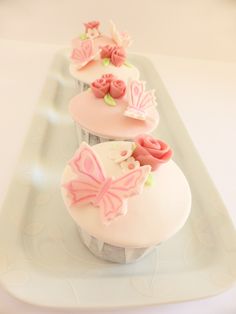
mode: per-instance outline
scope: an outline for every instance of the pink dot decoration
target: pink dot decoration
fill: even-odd
[[[124,151],[121,151],[120,155],[123,156],[125,156],[127,154],[127,150],[122,150]]]
[[[129,165],[128,163],[128,167],[130,170],[134,169],[134,164],[130,163]]]

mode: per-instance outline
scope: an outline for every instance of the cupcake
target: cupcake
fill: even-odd
[[[96,256],[107,261],[125,264],[135,262],[153,250],[156,246],[172,237],[185,223],[189,215],[191,206],[191,195],[189,186],[185,177],[179,167],[171,160],[172,151],[166,143],[146,135],[141,135],[133,142],[122,141],[101,143],[91,147],[86,142],[82,143],[77,151],[65,168],[62,177],[62,195],[66,208],[78,227],[81,239],[87,248]]]
[[[84,141],[92,145],[111,140],[133,140],[139,134],[152,132],[158,124],[159,120],[159,115],[155,107],[157,106],[153,90],[145,91],[145,82],[136,80],[129,81],[128,85],[123,81],[115,77],[111,74],[107,74],[96,80],[91,84],[89,89],[77,95],[70,101],[69,108],[70,113],[75,123],[79,143]]]
[[[72,50],[70,58],[71,62],[70,67],[70,73],[75,78],[79,85],[80,91],[86,90],[89,86],[96,78],[108,73],[111,73],[126,82],[130,79],[139,79],[139,72],[137,68],[128,61],[126,49],[130,46],[131,42],[130,36],[124,32],[119,32],[116,28],[115,24],[111,21],[111,32],[110,36],[102,34],[99,29],[100,25],[99,21],[93,21],[84,24],[85,28],[85,32],[72,41]]]

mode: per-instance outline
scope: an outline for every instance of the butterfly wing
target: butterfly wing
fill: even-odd
[[[142,120],[146,120],[147,112],[148,107],[156,106],[155,98],[154,94],[154,90],[146,91],[145,90],[145,82],[141,81],[134,80],[129,82],[128,91],[128,104],[127,108],[124,113],[124,115],[135,119]]]
[[[78,150],[75,154],[73,158],[69,161],[69,164],[77,175],[83,174],[89,177],[93,180],[99,183],[103,182],[105,180],[104,169],[103,169],[98,157],[95,153],[93,149],[86,143],[82,142],[79,149]]]
[[[154,91],[155,90],[150,90],[145,92],[144,92],[141,97],[139,103],[139,109],[143,111],[147,111],[145,110],[151,107],[155,107],[157,105],[155,96]]]
[[[119,178],[114,180],[108,190],[104,195],[101,201],[100,206],[102,209],[101,213],[103,221],[108,222],[116,217],[120,215],[125,215],[127,211],[127,207],[126,200],[130,197],[141,193],[145,182],[149,173],[150,173],[151,167],[147,165],[145,165],[127,173]]]
[[[62,186],[67,190],[67,194],[70,200],[70,206],[72,206],[80,204],[93,203],[96,198],[97,194],[99,190],[99,186],[96,182],[92,181],[88,178],[82,174],[76,179],[72,180]]]
[[[143,81],[133,80],[129,82],[128,91],[128,98],[129,104],[131,107],[138,108],[138,107],[140,100],[141,97],[145,89],[145,84]]]
[[[100,186],[104,183],[105,179],[104,171],[99,160],[97,156],[90,146],[84,142],[80,146],[79,150],[75,153],[74,157],[70,160],[69,164],[75,173],[77,178],[72,180],[64,185],[64,189],[65,187],[71,200],[72,205],[93,202],[99,192]]]
[[[94,50],[94,43],[92,39],[89,39],[85,40],[81,40],[79,47],[73,49],[71,56],[71,60],[77,65],[78,69],[82,68],[84,66],[88,63],[95,58],[96,54]]]
[[[129,47],[132,43],[132,41],[128,33],[124,32],[119,32],[116,27],[115,23],[112,21],[110,21],[111,36],[114,41],[116,44],[117,45],[122,47],[125,48]]]
[[[114,41],[118,46],[122,46],[122,38],[120,33],[117,29],[115,23],[112,21],[110,21],[111,35],[111,36]]]
[[[128,48],[130,45],[131,47],[131,45],[133,41],[130,37],[128,33],[124,32],[123,32],[121,33],[120,34],[122,43],[122,47],[124,48]]]

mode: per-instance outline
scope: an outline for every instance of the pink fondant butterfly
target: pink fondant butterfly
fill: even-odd
[[[98,55],[100,51],[98,51],[95,53],[94,47],[94,43],[92,39],[89,39],[85,40],[81,40],[79,47],[74,48],[70,57],[73,63],[75,63],[78,68],[79,69],[86,65],[88,63],[96,57],[96,55]]]
[[[83,142],[73,158],[69,163],[72,169],[75,173],[77,177],[64,185],[68,193],[68,195],[71,201],[71,206],[89,203],[100,209],[102,220],[106,224],[119,215],[125,215],[127,211],[126,199],[132,196],[137,195],[142,192],[143,187],[150,170],[150,166],[146,165],[133,170],[118,178],[106,177],[102,168],[102,166],[95,153],[89,145]]]
[[[113,21],[110,21],[111,35],[112,39],[114,40],[117,45],[122,47],[125,48],[129,47],[132,43],[132,41],[128,33],[124,32],[119,32],[116,27],[116,26]]]
[[[132,118],[141,120],[145,120],[147,116],[147,109],[151,107],[155,107],[157,104],[155,99],[154,90],[145,91],[145,82],[136,80],[133,80],[129,82],[128,87],[128,104],[127,108],[124,113],[124,115]]]

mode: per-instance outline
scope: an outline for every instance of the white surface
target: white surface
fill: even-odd
[[[234,187],[235,170],[232,166],[235,159],[235,149],[227,145],[227,153],[232,159],[228,159],[225,164],[225,152],[219,152],[218,146],[227,138],[229,144],[235,141],[236,126],[231,125],[232,129],[227,129],[231,117],[236,114],[233,108],[227,113],[226,108],[230,108],[231,104],[236,101],[235,91],[229,87],[235,85],[236,76],[234,64],[215,63],[202,61],[161,57],[157,57],[156,61],[170,92],[188,127],[191,135],[205,161],[209,170],[213,166],[214,179],[217,184],[225,188],[220,191],[228,205],[231,215],[235,217],[235,201],[232,194],[228,195],[224,193]],[[1,104],[7,104],[1,106],[0,123],[1,127],[0,142],[5,149],[0,161],[2,174],[0,183],[1,202],[7,187],[12,173],[32,115],[34,103],[38,96],[53,53],[57,47],[50,46],[8,42],[0,41],[0,64]],[[199,313],[232,313],[236,312],[235,295],[235,288],[224,294],[207,300],[176,305],[171,305],[158,307],[159,313]],[[19,312],[20,306],[23,313],[43,313],[27,305],[18,305],[16,301],[10,300],[2,290],[1,297],[0,310],[11,313],[16,305]],[[141,309],[133,311],[123,311],[123,313],[156,313],[157,309]],[[215,141],[215,134],[220,135],[219,126],[223,126],[223,136],[220,141]],[[209,126],[207,112],[214,112],[214,117]],[[203,77],[207,77],[208,89],[204,83]],[[205,104],[204,108],[198,105],[203,103],[203,99]],[[213,148],[209,142],[214,142]],[[216,176],[215,171],[220,174]],[[190,81],[195,82],[190,85]]]
[[[236,183],[235,179],[236,175],[236,122],[236,63],[228,62],[220,62],[160,56],[156,56],[154,60],[160,74],[198,150],[226,205],[230,212],[236,228]]]
[[[134,39],[133,50],[138,51],[180,56],[224,60],[236,60],[236,42],[235,38],[236,20],[236,2],[232,0],[121,0],[92,0],[88,1],[82,0],[39,0],[25,0],[11,1],[0,1],[0,19],[1,23],[0,32],[0,38],[67,45],[69,40],[82,31],[82,23],[89,20],[98,19],[102,22],[102,29],[106,31],[109,18],[113,19],[121,29],[129,31]]]

